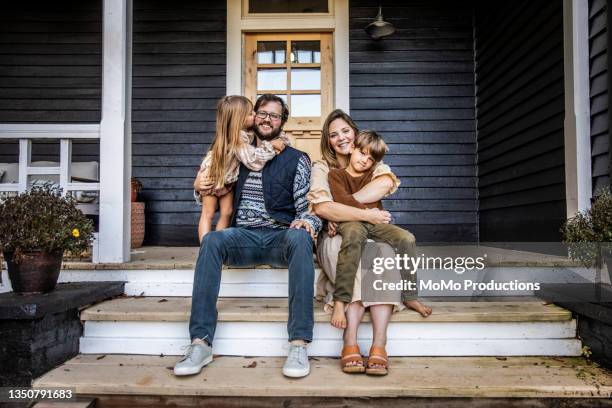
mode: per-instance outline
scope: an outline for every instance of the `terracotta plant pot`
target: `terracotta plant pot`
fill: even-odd
[[[135,178],[131,178],[131,202],[136,202],[138,198],[139,193],[142,188],[142,183],[141,185],[140,181]]]
[[[29,295],[50,292],[56,287],[62,262],[63,250],[59,250],[54,252],[38,251],[32,251],[24,252],[17,263],[13,258],[14,252],[5,252],[4,257],[7,263],[8,274],[14,292],[25,295]]]

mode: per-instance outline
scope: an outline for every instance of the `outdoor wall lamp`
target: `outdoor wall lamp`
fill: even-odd
[[[392,35],[396,30],[394,26],[389,22],[383,21],[382,8],[383,7],[379,6],[378,14],[375,21],[367,25],[365,28],[366,33],[373,39],[376,40]]]

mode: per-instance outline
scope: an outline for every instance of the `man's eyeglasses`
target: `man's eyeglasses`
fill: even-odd
[[[277,121],[281,119],[282,117],[281,115],[276,113],[263,111],[264,110],[261,110],[256,112],[256,116],[261,119],[265,119],[269,116],[271,120]]]

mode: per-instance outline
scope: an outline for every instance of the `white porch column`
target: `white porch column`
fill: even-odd
[[[564,53],[565,89],[565,120],[564,133],[565,145],[566,201],[568,218],[574,216],[576,212],[589,208],[592,190],[591,167],[590,112],[589,52],[589,35],[588,0],[564,0]]]
[[[102,85],[102,115],[100,127],[100,190],[99,243],[99,262],[121,263],[129,261],[130,253],[130,221],[131,209],[130,194],[131,160],[131,52],[132,0],[103,0],[103,62]]]

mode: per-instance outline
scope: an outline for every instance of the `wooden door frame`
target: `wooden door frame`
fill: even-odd
[[[242,94],[244,88],[243,67],[244,57],[243,53],[244,33],[251,32],[303,32],[310,31],[321,32],[325,31],[333,33],[333,81],[334,85],[333,100],[333,107],[349,112],[349,13],[348,0],[334,0],[333,14],[325,16],[313,16],[305,19],[302,14],[297,16],[283,15],[263,18],[259,17],[243,16],[241,0],[227,0],[227,51],[226,94]]]

